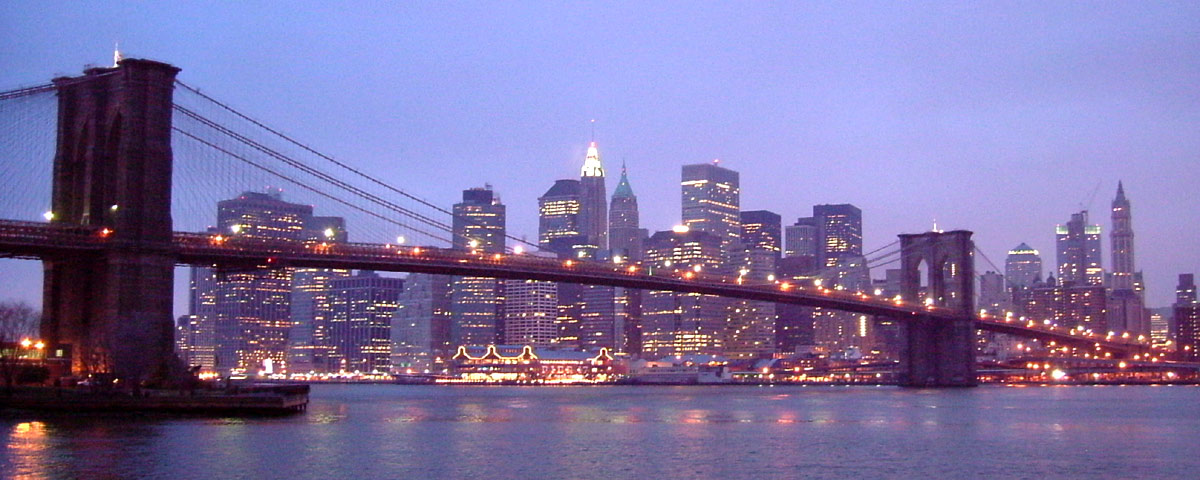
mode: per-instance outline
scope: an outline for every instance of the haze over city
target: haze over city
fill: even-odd
[[[183,68],[180,78],[330,154],[441,205],[453,204],[462,189],[490,183],[508,206],[509,233],[536,239],[537,198],[557,179],[576,177],[594,126],[605,166],[614,178],[623,161],[641,201],[642,225],[654,232],[679,223],[679,167],[714,160],[742,174],[742,208],[775,210],[789,225],[819,203],[852,203],[863,209],[866,250],[892,242],[898,233],[939,229],[972,229],[977,246],[996,262],[1021,241],[1039,250],[1052,270],[1055,227],[1083,208],[1105,228],[1103,262],[1109,266],[1108,206],[1121,180],[1132,203],[1138,269],[1145,272],[1149,307],[1170,304],[1176,275],[1200,268],[1200,245],[1192,228],[1200,219],[1195,156],[1200,144],[1198,9],[1191,3],[1115,4],[1098,9],[1085,4],[913,4],[884,8],[862,4],[814,5],[711,5],[699,10],[689,4],[461,6],[409,5],[359,9],[314,3],[283,14],[275,6],[81,4],[70,9],[46,9],[35,3],[13,2],[0,6],[0,51],[8,61],[0,83],[9,87],[42,82],[53,75],[74,74],[85,64],[108,64],[116,41],[127,56],[172,62]],[[5,272],[37,278],[41,269],[33,262],[5,262]],[[20,282],[13,294],[37,303],[41,296],[37,282]]]

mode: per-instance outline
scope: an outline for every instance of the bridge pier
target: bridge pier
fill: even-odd
[[[937,319],[931,316],[921,316],[903,323],[902,336],[900,384],[909,387],[960,387],[976,385],[975,360],[973,243],[970,239],[972,232],[960,231],[900,235],[901,259],[901,294],[905,301],[959,311],[961,315],[951,320]],[[927,282],[922,287],[921,265],[927,268]]]
[[[110,373],[129,382],[141,382],[166,375],[174,361],[172,316],[174,259],[172,255],[171,182],[172,164],[171,131],[174,79],[179,69],[168,64],[138,59],[124,59],[116,67],[88,69],[82,77],[55,79],[58,99],[58,134],[54,163],[51,222],[87,226],[110,238],[104,251],[96,255],[47,258],[44,264],[44,316],[40,332],[51,347],[70,350],[73,374]]]

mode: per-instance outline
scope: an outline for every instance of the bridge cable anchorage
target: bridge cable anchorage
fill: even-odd
[[[263,129],[296,146],[357,175],[392,192],[403,196],[444,214],[454,216],[453,212],[381,181],[351,166],[322,153],[309,146],[250,117],[222,102],[201,92],[197,89],[176,79],[176,83],[185,89],[248,122]],[[506,238],[531,247],[537,248],[539,244],[505,233]],[[485,226],[468,217],[459,219],[475,226]]]
[[[192,111],[180,106],[174,106],[177,110],[209,127],[267,155],[344,190],[354,194],[368,201],[446,232],[452,232],[452,227],[443,223],[407,209],[375,195],[365,191],[318,170],[290,157],[234,132]]]
[[[192,139],[229,156],[237,159],[276,177],[330,200],[334,201],[350,208],[395,225],[410,229],[434,239],[450,242],[447,238],[410,226],[400,223],[393,219],[368,210],[326,193],[297,180],[223,148],[205,140],[191,133],[172,126],[173,130]]]

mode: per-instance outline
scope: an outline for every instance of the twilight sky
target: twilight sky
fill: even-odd
[[[1121,179],[1132,202],[1138,267],[1146,272],[1151,307],[1170,303],[1177,274],[1200,270],[1200,2],[951,2],[613,3],[404,2],[343,5],[338,2],[180,3],[39,2],[11,1],[0,4],[0,89],[39,83],[59,74],[77,74],[85,64],[109,64],[115,40],[126,54],[181,66],[181,80],[382,179],[448,207],[461,189],[491,183],[509,207],[509,232],[536,239],[536,199],[558,178],[578,177],[593,119],[612,190],[622,161],[627,162],[646,228],[662,231],[679,222],[679,166],[716,159],[741,173],[742,208],[775,210],[789,224],[819,203],[852,203],[863,209],[866,249],[890,243],[897,233],[925,232],[936,218],[939,228],[974,230],[977,246],[1001,266],[1007,250],[1023,241],[1040,250],[1048,268],[1054,268],[1054,226],[1085,207],[1104,228],[1104,265],[1109,267],[1109,203]],[[0,274],[13,283],[0,297],[39,300],[35,263],[0,260]]]

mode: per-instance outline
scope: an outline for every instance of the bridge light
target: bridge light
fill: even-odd
[[[500,261],[503,257],[501,254],[497,253],[493,255],[493,260]]]
[[[685,272],[684,277],[686,279],[691,279],[695,276],[693,272],[689,271],[687,272]]]
[[[520,245],[518,245],[513,248],[513,253],[519,255],[524,253],[524,247]]]
[[[1061,380],[1066,377],[1066,373],[1060,369],[1056,369],[1052,371],[1050,375],[1052,379],[1056,380]]]
[[[823,283],[822,279],[815,279],[813,283],[814,283],[815,286],[820,287],[821,287]]]
[[[1122,369],[1124,369],[1128,367],[1128,365],[1125,361],[1121,361],[1118,363],[1118,367]]]
[[[230,226],[230,230],[232,233],[237,234],[241,232],[243,227],[239,224],[235,224]]]
[[[791,284],[787,282],[785,282],[780,285],[781,290],[786,291],[790,289],[791,288]]]
[[[570,267],[574,265],[574,262],[571,260],[569,259],[565,261],[564,264],[566,267]]]
[[[883,294],[883,290],[878,288],[877,287],[874,291],[874,295],[876,296],[880,296]]]
[[[55,218],[55,214],[51,211],[48,211],[43,214],[43,218],[47,221],[51,221]]]
[[[473,249],[478,247],[479,245],[479,241],[474,239],[473,239],[468,242],[468,246]]]
[[[103,228],[99,233],[101,237],[108,237],[113,231],[108,228]]]
[[[631,265],[628,267],[628,271],[631,273],[636,273],[637,271],[637,266],[635,265]]]
[[[775,274],[768,274],[767,279],[767,281],[772,282],[773,282],[777,279],[776,278]]]
[[[924,302],[925,305],[928,306],[933,306],[934,304],[934,299],[930,297],[927,297]]]
[[[397,244],[403,245],[406,241],[406,237],[402,235],[398,236],[397,236],[396,240]]]
[[[33,348],[40,350],[45,348],[45,344],[41,341],[36,341],[38,342],[34,343]]]
[[[22,340],[21,339],[20,345],[24,348],[29,348],[31,347],[33,343],[30,339],[26,338]]]
[[[420,247],[414,247],[412,251],[413,254],[415,255],[419,255],[422,251]]]
[[[615,264],[619,264],[623,263],[624,259],[623,257],[619,255],[615,255],[614,257],[613,255],[613,261]]]
[[[335,231],[331,228],[326,228],[323,233],[326,238],[330,238],[334,237],[335,233]]]
[[[118,211],[119,207],[117,204],[114,204],[110,206],[110,210],[114,212]]]
[[[702,265],[698,264],[696,265],[694,265],[692,269],[693,271],[698,273],[702,271]]]

